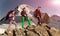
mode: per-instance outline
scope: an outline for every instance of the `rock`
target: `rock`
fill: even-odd
[[[27,36],[39,36],[39,35],[32,31],[27,31]]]
[[[58,33],[60,34],[60,29]]]
[[[49,15],[46,13],[44,13],[41,18],[41,22],[44,23],[49,23],[49,20],[48,22],[49,18]]]
[[[42,25],[37,25],[36,26],[34,25],[25,27],[27,28],[19,29],[7,30],[4,32],[6,33],[0,34],[0,36],[60,36],[60,31],[57,29],[53,27],[49,27],[47,24],[43,23]]]
[[[15,32],[16,36],[25,36],[24,29],[16,29]]]
[[[5,33],[7,36],[13,36],[13,31],[11,30],[6,30]]]
[[[48,33],[44,27],[37,26],[35,29],[36,32],[40,34],[40,36],[49,36]]]
[[[36,26],[32,25],[33,26],[27,26],[26,29],[30,30],[35,29]]]
[[[60,36],[60,35],[57,30],[53,29],[50,29],[49,31],[51,35],[52,36]]]

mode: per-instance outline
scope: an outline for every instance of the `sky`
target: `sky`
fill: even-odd
[[[4,17],[7,13],[8,12],[11,10],[13,10],[17,5],[26,4],[31,6],[35,8],[38,8],[36,7],[41,6],[41,12],[46,13],[48,13],[50,15],[56,15],[60,16],[60,2],[59,4],[60,1],[58,0],[59,1],[55,0],[0,0],[0,18]]]

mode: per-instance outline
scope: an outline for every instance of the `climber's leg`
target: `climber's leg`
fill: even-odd
[[[24,16],[22,16],[22,28],[24,28]]]
[[[28,25],[31,26],[32,24],[32,23],[30,19],[28,18],[27,17]]]

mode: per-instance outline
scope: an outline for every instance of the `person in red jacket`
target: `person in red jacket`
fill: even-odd
[[[8,29],[10,29],[11,24],[14,24],[16,29],[17,29],[17,25],[15,21],[15,11],[13,10],[9,12],[8,11],[8,15],[7,13],[6,19],[8,19],[10,24],[9,25]]]
[[[35,10],[34,15],[36,19],[37,17],[38,23],[37,22],[38,25],[41,24],[41,7],[39,7]]]

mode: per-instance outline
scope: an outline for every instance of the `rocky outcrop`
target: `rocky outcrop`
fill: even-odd
[[[49,18],[49,15],[47,13],[43,13],[41,17],[41,22],[44,23],[49,23],[49,20],[48,22]]]
[[[18,29],[10,30],[6,30],[4,34],[0,34],[0,36],[60,36],[60,31],[53,27],[52,27],[47,26],[47,24],[43,24],[42,25],[38,25],[36,26],[34,25],[30,26],[25,27],[27,28],[20,29],[22,28]]]

